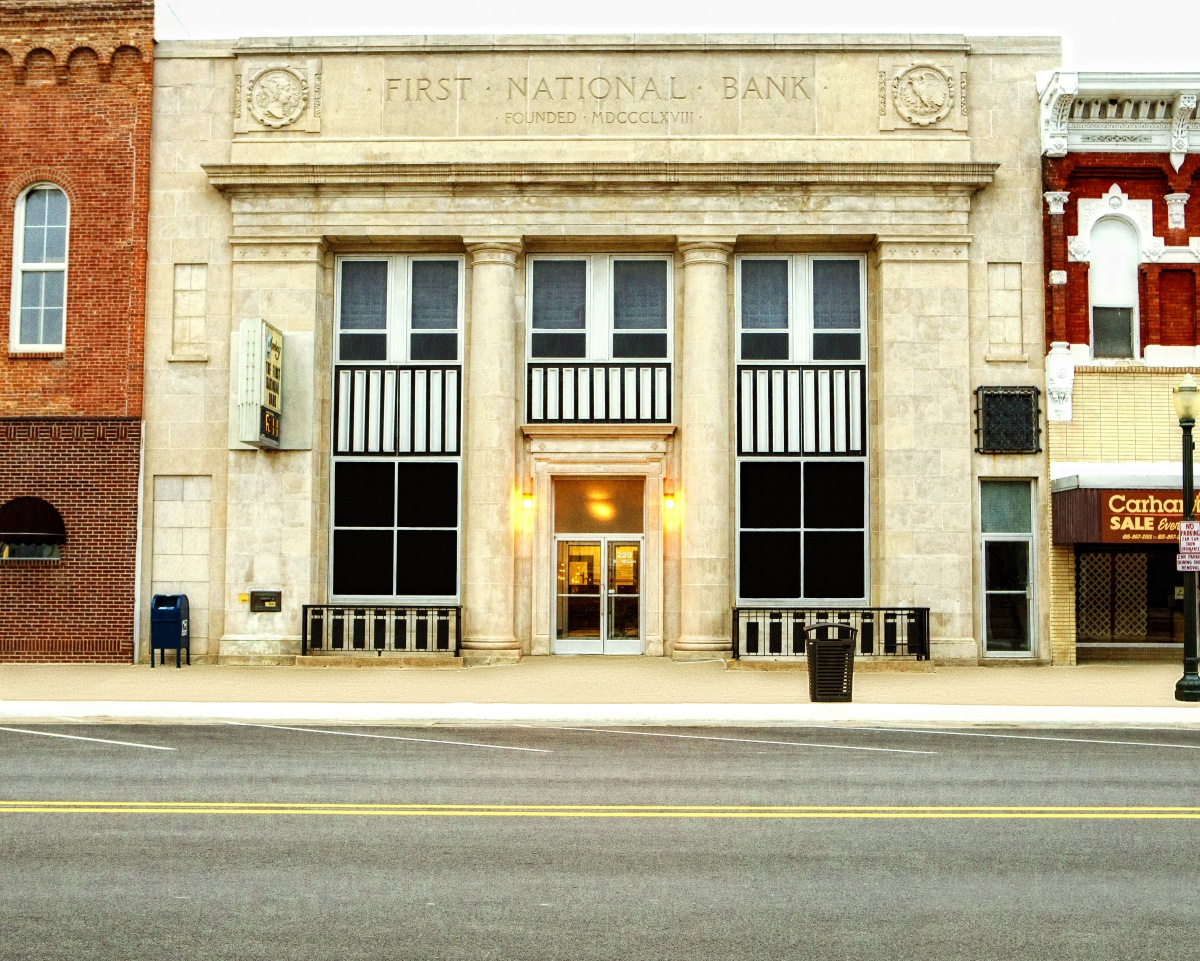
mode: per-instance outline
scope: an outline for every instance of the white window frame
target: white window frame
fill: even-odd
[[[528,256],[526,262],[526,302],[525,349],[528,362],[542,364],[560,364],[609,363],[639,365],[673,362],[674,340],[674,264],[672,255],[647,253],[592,253],[588,254],[540,254]],[[614,358],[613,353],[613,339],[617,332],[613,318],[615,261],[639,261],[663,261],[666,265],[666,356],[659,358]],[[578,358],[540,358],[533,355],[533,264],[538,261],[585,261],[585,356]]]
[[[817,254],[749,254],[735,256],[735,280],[736,354],[738,363],[757,366],[769,366],[773,364],[866,364],[868,344],[866,255],[851,253],[821,253]],[[854,261],[859,264],[860,357],[856,360],[813,360],[813,264],[820,260]],[[786,330],[774,332],[788,334],[788,357],[774,359],[745,359],[742,354],[743,333],[770,332],[756,329],[748,331],[742,327],[742,263],[752,261],[788,261],[788,322]]]
[[[869,457],[835,457],[810,455],[803,457],[779,457],[745,456],[736,458],[734,491],[735,505],[734,548],[734,588],[736,606],[754,608],[801,606],[818,606],[832,609],[868,606],[872,595],[871,543],[871,483]],[[810,531],[857,531],[859,528],[810,528],[803,524],[803,505],[800,525],[795,528],[743,528],[741,514],[741,465],[749,462],[766,463],[799,463],[803,485],[804,465],[811,463],[862,463],[864,476],[863,575],[863,596],[856,598],[834,598],[808,597],[803,594],[806,559],[803,536]],[[798,533],[800,540],[800,597],[756,598],[741,595],[741,535],[744,530],[752,532],[765,531],[785,531]]]
[[[464,360],[465,298],[465,257],[457,254],[371,254],[364,253],[338,255],[335,272],[333,349],[337,364],[367,365],[378,364],[411,364],[432,366],[462,365]],[[456,325],[456,360],[415,360],[410,359],[412,327],[411,307],[412,269],[413,262],[422,261],[455,261],[458,265],[457,316]],[[343,360],[340,355],[342,265],[349,261],[368,262],[384,262],[388,263],[387,300],[385,322],[386,358],[375,360]]]
[[[460,606],[462,597],[464,532],[463,527],[464,502],[463,498],[464,462],[461,457],[436,456],[432,457],[367,457],[359,455],[339,455],[331,459],[329,487],[327,538],[327,595],[331,603],[353,605],[391,604],[416,607],[424,606],[433,607]],[[335,525],[336,485],[336,464],[348,462],[400,464],[427,463],[453,463],[457,465],[457,505],[455,591],[453,595],[397,595],[334,594],[334,534],[339,530],[391,530],[393,538],[393,561],[391,580],[394,587],[399,559],[395,551],[395,533],[401,530],[442,530],[447,528],[418,528],[395,525],[388,527],[339,527]]]
[[[1092,261],[1094,250],[1088,262],[1088,312],[1089,338],[1088,347],[1093,360],[1101,364],[1117,364],[1142,358],[1142,346],[1140,342],[1140,267],[1142,262],[1140,248],[1140,233],[1138,227],[1126,217],[1107,215],[1099,218],[1094,222],[1088,235],[1088,242],[1091,246],[1094,231],[1107,221],[1121,224],[1132,237],[1132,263],[1124,265],[1127,271],[1132,265],[1133,289],[1130,304],[1114,304],[1096,303],[1091,275],[1095,267]],[[1131,329],[1130,333],[1131,353],[1129,357],[1096,356],[1095,349],[1094,312],[1097,307],[1102,308],[1131,309]]]
[[[68,269],[70,253],[70,232],[71,212],[70,197],[61,185],[48,181],[39,181],[24,188],[18,196],[14,210],[13,251],[10,308],[10,326],[9,353],[44,353],[65,352],[66,326],[69,282]],[[61,342],[54,344],[47,343],[25,344],[20,341],[21,296],[24,273],[43,272],[60,271],[63,279],[63,321]],[[54,189],[62,194],[67,205],[66,228],[64,242],[64,255],[61,267],[56,264],[25,264],[24,257],[25,207],[28,196],[38,189]]]
[[[1034,659],[1038,654],[1037,590],[1038,579],[1036,545],[1038,524],[1035,480],[1027,477],[988,476],[979,478],[976,487],[976,508],[978,520],[979,543],[979,649],[981,657],[988,659]],[[987,544],[992,542],[1020,542],[1025,544],[1028,558],[1026,600],[1026,611],[1029,651],[989,651],[987,637],[988,622],[987,603]],[[1028,491],[1030,514],[1030,531],[1022,533],[984,532],[982,528],[982,494],[984,483],[1001,482],[1023,483]]]

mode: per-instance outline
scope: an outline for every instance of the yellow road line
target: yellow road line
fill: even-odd
[[[170,814],[315,815],[429,817],[622,818],[741,819],[1200,819],[1200,806],[839,806],[603,805],[373,804],[234,802],[51,801],[0,801],[0,814],[35,813],[68,814]]]

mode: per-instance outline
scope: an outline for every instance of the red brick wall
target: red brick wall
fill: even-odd
[[[36,496],[51,502],[63,518],[68,534],[59,563],[0,562],[0,661],[130,661],[132,657],[143,353],[153,42],[153,0],[0,0],[0,338],[0,505],[17,496]],[[35,355],[9,351],[14,206],[23,189],[41,180],[56,183],[68,194],[70,210],[64,351]]]
[[[67,536],[59,562],[0,561],[0,661],[132,661],[134,582],[140,437],[140,423],[135,420],[32,419],[0,421],[0,504],[18,496],[37,496],[53,504],[63,518]]]
[[[1200,236],[1200,155],[1189,154],[1177,172],[1165,154],[1102,153],[1074,153],[1062,158],[1043,158],[1043,185],[1045,190],[1070,192],[1063,218],[1064,227],[1057,241],[1052,240],[1051,217],[1043,204],[1043,223],[1049,262],[1064,264],[1068,274],[1067,292],[1061,303],[1062,316],[1056,317],[1051,287],[1047,284],[1046,345],[1064,336],[1071,343],[1088,343],[1090,335],[1088,264],[1067,263],[1066,238],[1078,234],[1078,199],[1102,197],[1115,182],[1130,199],[1152,201],[1153,232],[1169,247],[1186,247],[1192,237]],[[1139,314],[1142,346],[1158,344],[1166,346],[1191,346],[1200,343],[1196,310],[1197,271],[1163,263],[1159,269],[1145,264],[1139,272]],[[1169,230],[1165,196],[1170,193],[1189,193],[1191,198],[1185,206],[1185,229]],[[1158,325],[1156,336],[1151,329],[1152,321]],[[1055,337],[1056,321],[1061,334]]]
[[[136,417],[141,415],[153,39],[153,2],[45,2],[0,0],[0,327],[6,348],[0,352],[0,416]],[[16,198],[29,184],[48,180],[62,187],[70,199],[70,216],[65,354],[14,357],[7,351],[12,288],[13,214]]]

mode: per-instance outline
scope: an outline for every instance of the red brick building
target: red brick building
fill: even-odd
[[[1178,657],[1182,636],[1182,578],[1175,565],[1181,484],[1181,435],[1170,394],[1186,373],[1200,374],[1200,118],[1197,114],[1200,74],[1057,73],[1040,78],[1046,280],[1047,413],[1053,518],[1051,578],[1053,655],[1061,663],[1106,657]],[[1175,505],[1169,512],[1154,507],[1163,503]]]
[[[87,2],[0,0],[0,212],[0,308],[7,347],[0,354],[0,661],[127,661],[133,659],[139,475],[142,427],[144,313],[153,50],[153,0],[91,0]]]

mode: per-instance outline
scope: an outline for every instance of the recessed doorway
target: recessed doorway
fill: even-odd
[[[579,477],[554,480],[555,552],[552,652],[556,654],[641,654],[644,650],[643,608],[644,480],[639,477]]]

